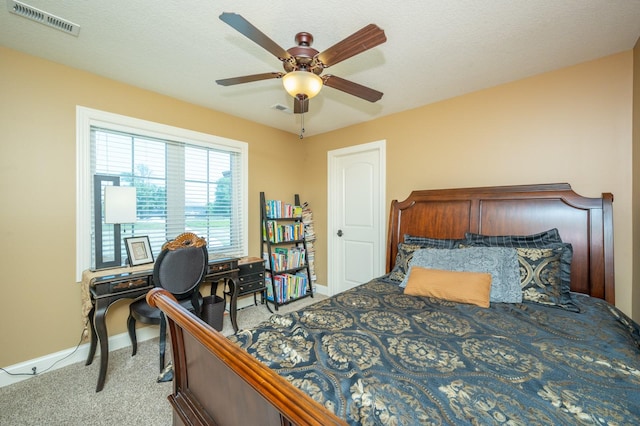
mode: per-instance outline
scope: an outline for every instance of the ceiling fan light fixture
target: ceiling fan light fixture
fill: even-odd
[[[323,85],[322,78],[312,72],[306,71],[292,71],[282,76],[283,85],[286,91],[293,97],[298,97],[299,95],[303,95],[310,99],[317,95],[320,91]]]

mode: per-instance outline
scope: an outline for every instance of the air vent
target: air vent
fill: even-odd
[[[292,113],[291,109],[281,104],[276,104],[271,107],[271,108],[276,110],[290,114]]]
[[[7,7],[10,12],[23,17],[39,23],[59,30],[77,37],[79,34],[80,26],[71,22],[18,1],[14,0],[7,0]]]

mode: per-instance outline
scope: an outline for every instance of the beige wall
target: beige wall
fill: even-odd
[[[0,259],[2,270],[0,308],[0,366],[6,366],[75,346],[81,330],[79,285],[75,283],[75,106],[79,105],[249,142],[250,254],[258,255],[258,192],[267,189],[269,198],[290,198],[295,191],[312,204],[318,235],[318,283],[326,283],[326,156],[329,149],[387,139],[387,201],[405,198],[412,189],[552,182],[570,182],[576,191],[586,196],[598,196],[603,191],[614,192],[617,305],[631,314],[632,263],[631,258],[631,118],[633,55],[631,51],[409,111],[319,136],[306,138],[303,144],[293,135],[9,50],[0,47],[0,187],[3,200],[0,210]],[[266,162],[276,151],[302,149],[305,179],[300,182],[275,173],[271,163]],[[108,324],[110,335],[125,332],[126,301],[109,311]]]
[[[633,49],[634,74],[633,79],[633,151],[632,157],[633,159],[633,186],[632,225],[633,244],[632,248],[633,274],[633,290],[632,294],[633,308],[632,316],[636,321],[640,321],[640,262],[638,262],[638,256],[640,256],[640,38]]]
[[[617,305],[631,316],[632,272],[631,242],[632,208],[631,175],[632,91],[633,60],[632,51],[623,53],[470,94],[311,138],[305,142],[307,157],[316,161],[307,163],[307,176],[319,177],[305,184],[304,191],[316,213],[316,231],[319,236],[317,262],[320,266],[319,282],[326,282],[326,229],[327,193],[326,162],[328,150],[385,139],[387,143],[387,206],[392,199],[405,199],[412,189],[446,188],[475,186],[567,182],[581,195],[597,197],[603,192],[612,192],[615,198],[614,212],[616,290]]]
[[[6,366],[75,346],[81,334],[80,289],[75,280],[75,194],[76,180],[75,135],[76,105],[92,108],[249,142],[249,194],[250,254],[258,255],[259,191],[275,185],[284,196],[297,190],[297,182],[277,176],[265,159],[276,152],[298,147],[299,139],[294,135],[146,91],[0,47],[0,185],[2,197],[0,208],[0,262],[2,295],[0,301],[0,366]],[[122,301],[109,312],[107,324],[110,335],[125,332],[127,301]]]

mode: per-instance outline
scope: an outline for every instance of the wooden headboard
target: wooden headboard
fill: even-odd
[[[413,191],[405,201],[392,201],[389,223],[386,269],[388,273],[393,268],[399,243],[403,242],[405,234],[438,238],[464,238],[465,232],[493,235],[524,235],[542,232],[552,228],[557,228],[563,241],[572,244],[574,252],[571,273],[571,291],[585,293],[615,304],[613,243],[612,194],[603,193],[601,198],[586,198],[575,193],[567,183],[551,184]]]

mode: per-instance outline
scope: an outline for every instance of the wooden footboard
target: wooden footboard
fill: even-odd
[[[167,291],[157,288],[146,294],[149,304],[162,310],[167,317],[171,337],[174,372],[174,391],[168,398],[174,409],[174,425],[342,425],[346,423],[227,339],[220,333],[181,307]]]

